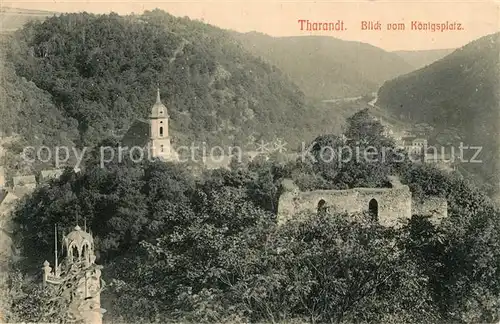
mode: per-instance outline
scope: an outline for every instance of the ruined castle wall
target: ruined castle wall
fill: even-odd
[[[367,189],[359,192],[361,197],[360,201],[364,206],[364,210],[368,210],[369,202],[373,199],[377,200],[378,208],[378,219],[380,224],[386,226],[397,226],[400,219],[411,219],[411,194],[408,187],[402,187],[397,189],[386,189],[378,191]]]
[[[290,218],[295,214],[302,212],[317,212],[318,204],[321,200],[325,200],[325,205],[333,212],[353,214],[369,210],[370,201],[375,200],[378,211],[378,219],[381,224],[387,226],[394,226],[398,224],[398,219],[403,218],[407,219],[411,218],[411,194],[407,186],[402,186],[398,188],[358,188],[346,190],[319,190],[308,192],[286,192],[280,197],[278,215],[278,221],[282,222]]]
[[[442,219],[447,217],[447,212],[448,208],[447,205],[447,201],[445,198],[433,197],[427,197],[422,201],[417,201],[413,202],[412,211],[412,215],[421,215],[430,216],[432,222],[439,223]]]

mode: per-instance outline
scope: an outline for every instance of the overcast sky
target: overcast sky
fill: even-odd
[[[73,12],[84,11],[96,13],[108,13],[112,11],[120,14],[137,13],[156,8],[162,9],[176,16],[187,16],[193,19],[202,19],[206,22],[217,26],[242,32],[256,31],[275,36],[310,35],[327,35],[347,40],[354,40],[369,43],[387,50],[410,50],[456,48],[482,36],[500,31],[500,15],[498,3],[491,1],[411,1],[407,0],[391,1],[370,0],[366,1],[295,1],[251,0],[213,1],[209,0],[185,1],[116,0],[112,1],[86,0],[81,1],[71,0],[32,0],[28,1],[18,0],[2,0],[4,6],[20,8],[47,10],[61,12]],[[465,30],[438,32],[408,30],[412,21],[418,21],[436,23],[459,22]],[[340,19],[344,21],[345,31],[330,31],[324,32],[300,30],[299,19],[304,19],[313,22],[335,22]],[[389,22],[406,23],[406,31],[361,31],[362,20],[381,21],[383,28]]]

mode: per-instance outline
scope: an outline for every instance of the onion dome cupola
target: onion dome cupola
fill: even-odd
[[[83,230],[77,225],[74,230],[64,237],[64,245],[67,251],[68,255],[68,260],[78,260],[85,259],[89,262],[94,254],[94,243],[92,235]]]
[[[156,101],[152,108],[150,118],[166,118],[170,117],[168,115],[167,108],[161,101],[159,87],[157,90],[157,96]]]

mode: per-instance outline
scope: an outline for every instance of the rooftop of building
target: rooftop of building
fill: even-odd
[[[55,169],[51,170],[43,170],[40,172],[41,178],[42,180],[46,180],[52,178],[57,178],[61,176],[63,174],[64,170],[62,169]]]
[[[36,177],[33,175],[27,175],[23,176],[14,176],[13,179],[13,183],[14,187],[20,186],[33,185],[33,184],[36,185],[37,184]]]

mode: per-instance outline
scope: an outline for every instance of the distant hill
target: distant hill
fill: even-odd
[[[454,51],[454,49],[439,49],[437,50],[430,50],[408,51],[396,51],[392,52],[399,56],[416,70],[426,66],[444,57]]]
[[[49,95],[51,102],[64,117],[76,124],[79,136],[77,143],[87,146],[93,145],[105,138],[124,133],[137,119],[146,118],[155,99],[156,88],[159,84],[162,99],[169,109],[174,144],[189,144],[195,141],[202,141],[212,145],[230,145],[262,140],[270,141],[277,137],[284,138],[292,145],[311,140],[322,132],[330,132],[338,127],[333,111],[314,106],[297,86],[277,68],[248,52],[228,31],[186,18],[176,18],[158,9],[144,14],[123,17],[118,15],[66,14],[49,18],[42,23],[32,22],[15,34],[8,52],[8,61],[14,65],[16,75]]]
[[[377,105],[384,107],[394,114],[406,118],[409,123],[425,123],[436,127],[437,131],[458,133],[456,137],[461,138],[465,146],[482,146],[481,156],[473,160],[481,159],[483,163],[463,163],[462,167],[467,171],[480,176],[482,180],[497,187],[498,181],[499,133],[500,109],[499,105],[500,51],[499,33],[480,38],[453,52],[444,58],[420,70],[399,77],[385,83],[379,91]],[[465,151],[465,160],[470,161],[473,150]],[[459,142],[454,142],[458,152]]]
[[[274,37],[255,32],[242,34],[234,32],[234,34],[248,50],[275,65],[292,78],[307,95],[321,99],[330,99],[344,97],[353,97],[367,94],[377,90],[382,83],[399,75],[407,73],[413,70],[412,66],[397,55],[365,43],[340,40],[332,37],[320,36]]]
[[[59,13],[54,12],[37,10],[21,9],[17,8],[5,7],[0,7],[0,24],[2,33],[11,32],[23,27],[23,25],[30,21],[37,20],[42,21],[48,17],[54,16]]]

